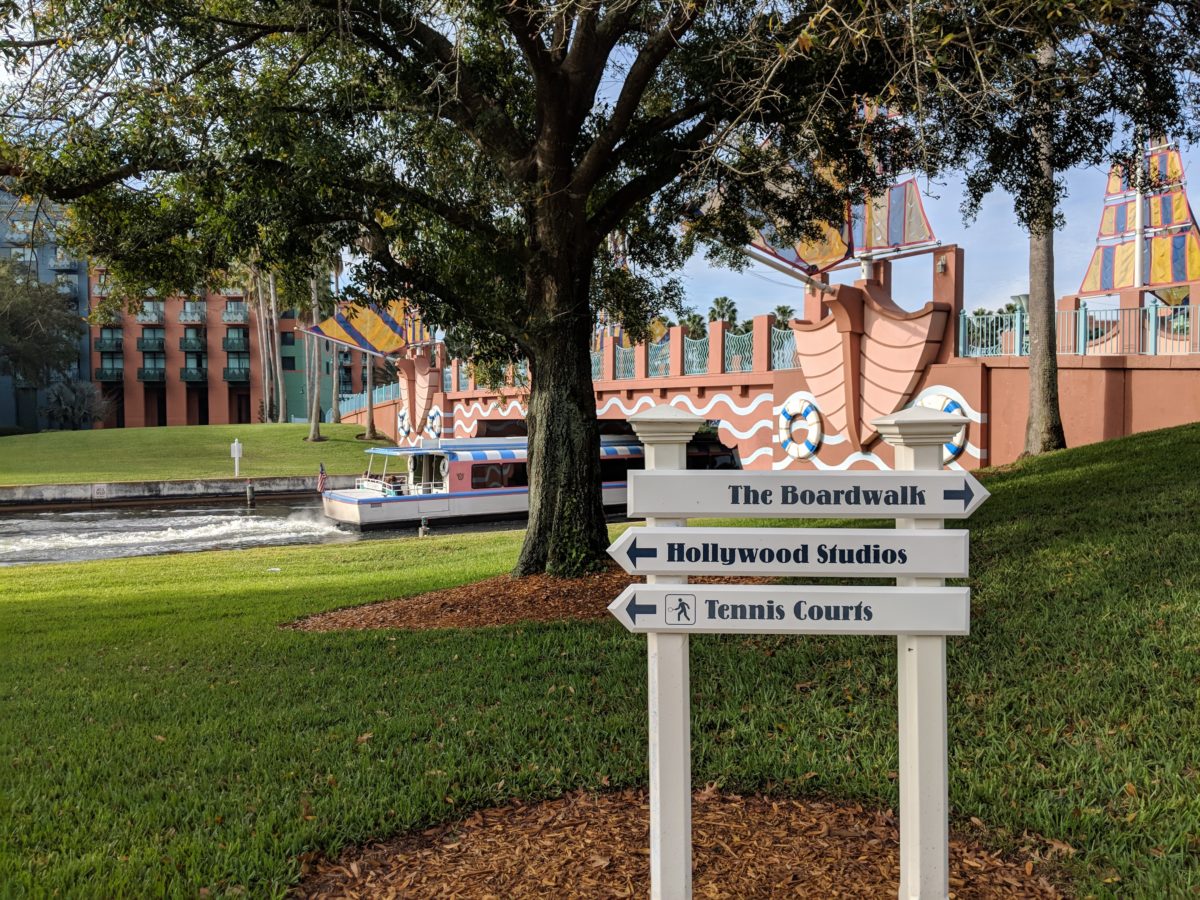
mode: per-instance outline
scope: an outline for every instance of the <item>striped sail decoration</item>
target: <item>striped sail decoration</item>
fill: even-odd
[[[1142,286],[1153,291],[1164,302],[1171,304],[1182,302],[1188,295],[1188,283],[1200,281],[1200,242],[1186,193],[1182,162],[1177,147],[1165,145],[1150,150],[1145,156],[1152,185],[1142,200],[1144,229]],[[1110,169],[1096,246],[1079,291],[1081,297],[1103,295],[1135,286],[1136,207],[1138,196],[1119,164]]]
[[[839,229],[822,223],[819,238],[788,245],[780,239],[774,226],[769,221],[760,229],[752,228],[747,252],[753,257],[777,268],[779,263],[811,275],[822,273],[854,259],[864,259],[885,251],[897,251],[927,246],[937,241],[924,208],[916,178],[908,178],[893,185],[882,194],[868,198],[866,202],[847,207],[847,220]]]
[[[392,355],[409,345],[432,341],[432,330],[423,324],[416,310],[408,307],[406,300],[394,300],[385,307],[372,305],[367,307],[345,306],[319,324],[301,330],[337,344],[378,356]]]

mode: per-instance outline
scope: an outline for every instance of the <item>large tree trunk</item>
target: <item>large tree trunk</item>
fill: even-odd
[[[311,374],[311,385],[309,399],[309,418],[310,430],[307,440],[311,442],[318,442],[324,440],[320,432],[321,408],[321,385],[322,379],[320,341],[314,334],[311,338],[311,363],[309,367]],[[310,284],[312,321],[314,325],[320,322],[317,283],[315,277],[310,277]]]
[[[1032,228],[1030,233],[1028,322],[1030,342],[1029,355],[1029,384],[1028,413],[1024,455],[1033,455],[1064,448],[1066,444],[1060,413],[1056,348],[1054,269],[1054,202],[1047,199],[1046,209],[1039,227]],[[1050,124],[1034,128],[1033,139],[1037,144],[1045,196],[1052,198],[1055,174],[1051,158],[1051,143]],[[1048,66],[1053,60],[1053,48],[1044,44],[1039,50],[1039,61]]]
[[[333,424],[341,424],[340,403],[341,365],[340,358],[342,351],[338,346],[334,351],[334,357],[332,393],[332,413],[331,420]],[[334,270],[331,274],[333,279],[333,291],[336,304],[339,299],[338,272]]]
[[[363,358],[365,366],[366,421],[366,428],[363,438],[367,440],[378,440],[378,435],[375,428],[374,417],[373,383],[374,377],[373,357],[363,352]]]
[[[270,344],[272,351],[272,363],[275,368],[275,381],[277,396],[277,422],[282,423],[288,420],[285,408],[286,402],[286,392],[282,364],[282,356],[279,349],[280,343],[278,336],[279,315],[275,274],[271,271],[268,275],[272,337]]]
[[[557,283],[575,296],[556,301],[558,286],[546,278],[541,287],[540,309],[565,310],[562,315],[548,317],[556,324],[531,340],[531,382],[527,417],[530,484],[528,530],[514,574],[525,575],[544,571],[552,575],[575,576],[603,565],[608,538],[600,490],[599,437],[589,351],[591,323],[587,299],[588,283],[586,274],[572,287],[566,277]]]

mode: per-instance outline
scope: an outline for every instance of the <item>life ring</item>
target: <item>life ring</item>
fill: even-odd
[[[823,438],[823,431],[820,414],[811,394],[802,391],[791,394],[784,403],[779,416],[778,439],[783,450],[790,456],[796,459],[807,459],[816,454]],[[797,425],[803,425],[806,430],[803,439],[797,439],[794,435]]]
[[[966,419],[966,415],[961,403],[945,394],[933,393],[923,397],[918,401],[918,405],[950,414],[958,415]],[[949,463],[961,455],[966,445],[969,420],[953,437],[950,441],[944,444],[942,458],[944,463]]]
[[[425,434],[431,438],[439,438],[441,435],[442,426],[441,428],[442,413],[439,407],[435,407],[428,412],[424,430]]]
[[[439,474],[441,479],[445,481],[449,473],[449,462],[447,458],[443,456],[439,462]]]
[[[411,435],[412,429],[407,410],[403,410],[397,414],[397,431],[399,439],[406,439]]]

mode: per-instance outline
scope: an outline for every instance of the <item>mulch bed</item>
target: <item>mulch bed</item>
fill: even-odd
[[[393,840],[350,850],[337,859],[306,858],[303,879],[293,896],[307,900],[322,898],[590,898],[643,897],[649,893],[649,809],[645,791],[628,790],[597,795],[580,792],[537,804],[520,803],[477,812],[466,820]],[[693,808],[694,892],[697,897],[895,898],[898,890],[898,829],[894,813],[848,803],[723,795],[709,789],[696,794]],[[575,579],[501,576],[469,585],[315,615],[284,627],[313,631],[384,628],[415,630],[496,626],[535,621],[584,620],[608,617],[607,604],[637,578],[614,566],[608,571]],[[956,838],[951,843],[951,898],[1057,898],[1063,896],[1043,874],[1041,854],[1029,847],[1019,859],[997,857],[972,841]],[[735,579],[695,579],[712,584]]]
[[[349,851],[336,860],[310,859],[305,862],[303,879],[293,896],[307,900],[322,898],[603,898],[647,896],[649,889],[649,808],[644,791],[629,790],[597,795],[579,792],[550,802],[510,805],[478,812],[464,821],[403,838]],[[694,894],[706,898],[896,898],[899,872],[897,822],[894,814],[851,804],[724,795],[710,789],[696,793],[693,806]],[[972,842],[951,838],[951,898],[1058,898],[1063,896],[1042,872],[1042,857],[1031,848],[1019,858],[1000,858]]]
[[[327,612],[302,619],[284,627],[309,631],[326,631],[383,628],[416,630],[497,626],[536,621],[587,620],[608,617],[607,606],[628,585],[642,581],[613,564],[608,571],[571,579],[540,575],[519,578],[504,575],[460,587],[435,591],[420,595]],[[770,583],[773,579],[696,578],[694,583]]]

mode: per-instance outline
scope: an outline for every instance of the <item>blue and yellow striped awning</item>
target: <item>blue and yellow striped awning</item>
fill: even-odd
[[[420,321],[420,317],[407,307],[406,300],[395,300],[385,307],[373,306],[347,306],[317,325],[299,330],[338,344],[378,356],[394,355],[408,345],[431,341],[432,331]]]

